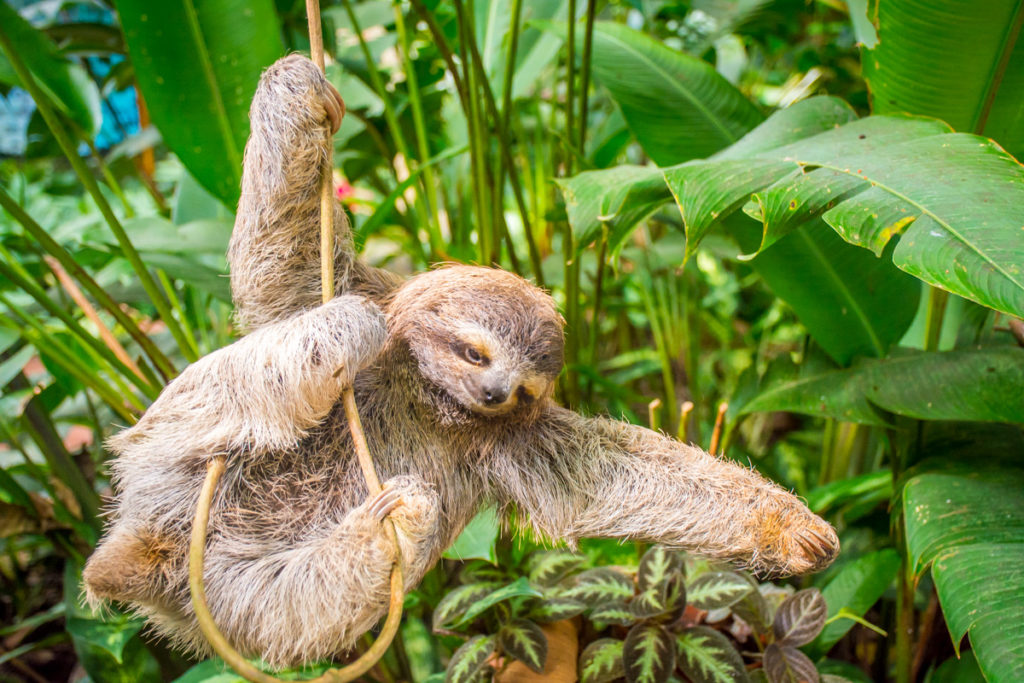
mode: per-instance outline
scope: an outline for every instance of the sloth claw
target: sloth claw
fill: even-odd
[[[375,521],[381,522],[399,506],[403,503],[401,492],[395,489],[385,488],[371,501],[368,511]]]

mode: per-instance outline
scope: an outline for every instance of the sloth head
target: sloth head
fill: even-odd
[[[391,337],[407,346],[431,392],[478,416],[491,417],[526,412],[550,395],[563,362],[563,321],[550,296],[516,275],[496,269],[466,266],[449,266],[418,275],[406,282],[395,294],[388,306],[389,330]]]

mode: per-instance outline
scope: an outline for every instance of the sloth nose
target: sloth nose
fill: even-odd
[[[508,393],[505,389],[497,387],[492,387],[483,390],[484,402],[488,405],[492,405],[504,403],[508,397]]]

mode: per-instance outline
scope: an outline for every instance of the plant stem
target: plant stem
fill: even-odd
[[[49,101],[13,46],[5,31],[0,27],[0,45],[25,88],[29,93],[72,167],[96,204],[118,242],[122,252],[132,266],[148,296],[184,354],[190,361],[195,360],[184,334],[171,314],[169,307],[138,253],[131,243],[121,224],[100,189],[95,179],[80,156],[76,153],[72,140],[60,122]]]
[[[417,169],[430,159],[428,139],[419,87],[414,65],[411,55],[411,42],[409,38],[401,5],[397,2],[394,6],[394,11],[399,41],[402,47],[403,64],[407,83],[416,138],[418,158],[416,162]],[[424,188],[424,196],[428,217],[427,223],[432,251],[438,254],[444,251],[437,207],[437,189],[433,170],[430,166],[422,169],[422,180]]]
[[[596,0],[588,0],[586,14],[586,25],[584,39],[583,61],[581,75],[580,98],[579,133],[578,143],[580,154],[586,156],[586,149],[585,145],[588,119],[588,95],[591,66],[592,41],[596,7]]]
[[[121,308],[92,278],[74,259],[64,248],[60,245],[0,187],[0,205],[20,223],[32,237],[70,273],[76,278],[104,309],[108,311],[145,352],[165,380],[169,380],[176,375],[176,371],[170,360],[159,349],[153,342]]]
[[[568,0],[567,51],[567,92],[565,112],[566,118],[566,139],[570,141],[574,140],[573,131],[575,126],[574,117],[574,107],[575,91],[574,87],[575,77],[575,35],[576,13],[576,0]],[[574,155],[570,153],[566,155],[565,168],[565,176],[572,176]]]

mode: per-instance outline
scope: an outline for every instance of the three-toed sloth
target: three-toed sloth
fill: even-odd
[[[779,575],[811,572],[828,564],[839,550],[835,531],[796,497],[746,468],[640,427],[609,419],[584,417],[554,404],[551,389],[563,363],[563,322],[550,296],[514,274],[488,268],[452,265],[403,279],[356,260],[344,213],[336,207],[338,231],[335,249],[337,299],[320,304],[318,215],[321,168],[341,111],[338,95],[309,60],[293,55],[279,61],[264,73],[251,108],[252,133],[245,152],[242,193],[229,252],[234,301],[246,337],[193,363],[170,383],[137,424],[110,439],[116,495],[106,536],[85,568],[88,598],[127,602],[177,645],[196,652],[208,651],[191,608],[187,576],[189,534],[208,460],[225,455],[228,468],[212,509],[204,571],[214,620],[236,648],[279,666],[343,655],[385,612],[394,553],[381,521],[392,514],[406,564],[407,588],[416,584],[484,503],[515,509],[524,527],[556,542],[608,536],[661,543]],[[339,397],[352,384],[371,452],[386,490],[369,501]]]

